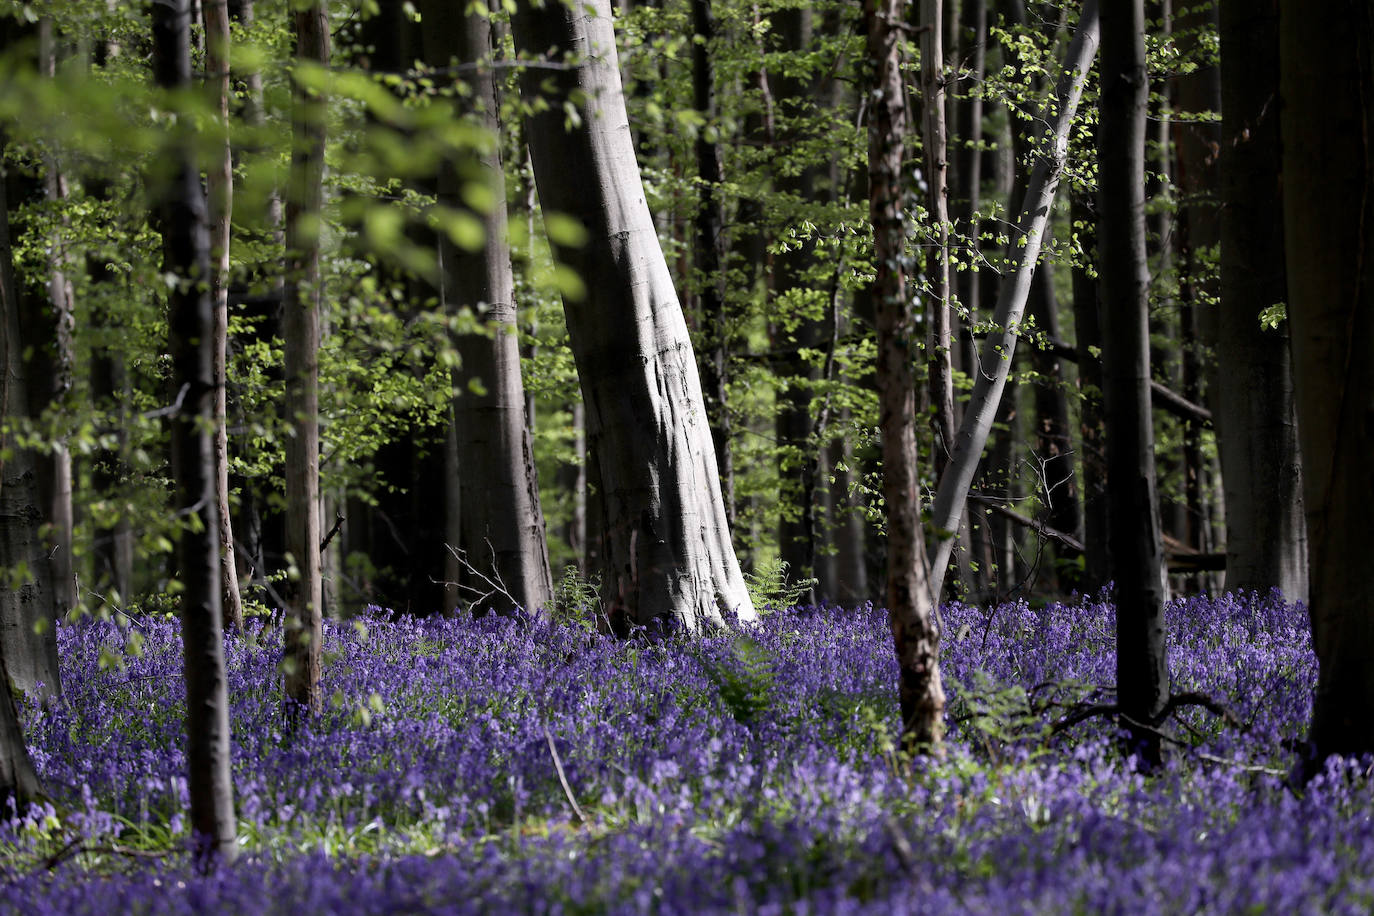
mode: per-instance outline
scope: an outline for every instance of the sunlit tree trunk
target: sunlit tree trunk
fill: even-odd
[[[210,271],[207,213],[189,125],[182,123],[170,137],[160,159],[161,168],[149,178],[157,201],[158,225],[163,237],[163,269],[178,282],[168,290],[169,349],[172,360],[172,382],[180,407],[170,420],[176,511],[182,528],[177,553],[181,593],[186,699],[188,789],[192,828],[202,860],[232,860],[236,853],[236,824],[230,768],[229,715],[220,600],[219,546],[212,425],[214,414],[213,304],[204,282]],[[168,0],[153,6],[154,74],[160,88],[185,92],[191,84],[189,0]]]
[[[870,216],[874,231],[874,299],[878,340],[877,367],[887,538],[886,599],[899,669],[899,696],[904,740],[911,746],[938,746],[942,738],[945,697],[940,677],[939,652],[940,636],[930,592],[921,518],[916,422],[917,403],[913,376],[915,317],[908,293],[903,161],[907,119],[901,72],[901,47],[905,0],[865,0],[864,12],[870,68],[869,161]]]
[[[19,812],[42,794],[41,786],[30,756],[27,750],[8,672],[4,664],[4,647],[0,643],[0,811],[8,814],[11,803]]]
[[[523,387],[508,235],[504,173],[498,146],[479,156],[477,172],[469,172],[461,163],[445,162],[439,175],[438,204],[470,212],[484,224],[485,242],[479,251],[468,251],[441,235],[442,305],[454,312],[469,311],[486,324],[486,333],[461,334],[457,343],[461,363],[454,373],[454,405],[460,479],[462,549],[471,593],[466,596],[476,612],[514,613],[518,607],[534,615],[548,611],[553,596],[545,529]],[[490,14],[483,10],[464,11],[441,1],[424,4],[424,52],[430,65],[448,66],[450,54],[465,71],[461,74],[472,119],[494,135],[499,134],[499,100],[491,64],[492,48]],[[463,203],[465,173],[468,181],[485,181],[495,202],[487,212],[470,211]]]
[[[1117,696],[1123,724],[1131,731],[1133,748],[1150,761],[1160,756],[1159,736],[1151,730],[1170,695],[1164,627],[1164,566],[1155,483],[1151,405],[1148,317],[1149,284],[1145,234],[1144,161],[1148,82],[1145,63],[1143,0],[1114,0],[1103,6],[1100,114],[1099,119],[1099,266],[1101,278],[1110,551],[1116,608]]]
[[[286,584],[287,614],[285,696],[289,716],[293,707],[317,711],[320,705],[320,661],[322,590],[320,562],[318,380],[319,317],[322,290],[319,255],[323,190],[326,102],[298,78],[293,91],[292,126],[293,144],[285,207],[287,274],[283,310],[286,389],[285,412],[291,427],[285,450],[287,547],[293,565]],[[325,4],[317,3],[294,12],[297,65],[327,66],[330,58],[330,32]]]
[[[1283,224],[1283,169],[1278,107],[1280,26],[1277,0],[1224,0],[1220,10],[1222,118],[1220,153],[1221,175],[1221,300],[1219,308],[1217,389],[1218,439],[1227,514],[1227,564],[1225,584],[1228,589],[1279,589],[1291,600],[1307,599],[1307,547],[1302,498],[1302,463],[1299,451],[1287,324],[1265,329],[1260,323],[1260,313],[1288,301]]]
[[[733,549],[697,368],[683,313],[646,204],[624,106],[609,1],[597,0],[572,7],[521,0],[512,15],[516,47],[524,54],[567,61],[564,70],[527,69],[521,79],[525,99],[543,98],[552,104],[528,118],[529,139],[542,208],[576,217],[589,232],[581,247],[554,244],[555,256],[576,270],[586,287],[585,296],[564,296],[565,314],[584,397],[591,478],[601,504],[601,595],[618,630],[669,618],[692,630],[722,620],[722,611],[734,611],[743,621],[756,618]]]
[[[942,473],[953,447],[955,427],[951,330],[951,296],[949,262],[949,215],[947,182],[946,83],[943,38],[944,25],[943,0],[920,0],[921,83],[924,118],[923,138],[930,219],[934,226],[935,238],[926,258],[926,272],[930,288],[927,303],[927,384],[936,436],[933,453],[936,476]]]
[[[228,326],[228,294],[233,176],[232,158],[228,130],[231,91],[229,61],[229,16],[227,0],[206,0],[204,6],[207,58],[207,79],[226,134],[207,173],[207,188],[212,219],[210,228],[211,266],[210,288],[214,312],[213,347],[215,390],[214,425],[215,484],[220,540],[220,561],[224,623],[227,628],[241,629],[243,624],[242,606],[235,560],[230,508],[226,406],[226,370]]]
[[[1374,133],[1374,10],[1362,0],[1281,1],[1279,37],[1283,196],[1289,317],[1309,548],[1310,611],[1319,670],[1309,737],[1308,775],[1319,771],[1321,761],[1330,754],[1374,753],[1374,584],[1368,569],[1369,544],[1374,540],[1374,479],[1369,460],[1374,451],[1374,360],[1369,356],[1374,341],[1374,149],[1368,140]]]
[[[1050,213],[1067,157],[1069,132],[1097,48],[1098,30],[1098,0],[1086,0],[1079,17],[1077,30],[1065,55],[1064,70],[1049,108],[1046,139],[1030,177],[1014,230],[1012,262],[1002,282],[992,320],[996,325],[985,341],[973,390],[956,435],[954,453],[938,487],[931,515],[940,537],[932,568],[932,586],[938,595],[953,550],[968,491],[1003,396]]]

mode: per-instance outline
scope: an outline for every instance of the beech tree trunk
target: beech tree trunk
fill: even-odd
[[[949,264],[949,215],[947,182],[946,91],[943,38],[944,20],[942,9],[944,0],[920,0],[921,90],[924,119],[923,145],[930,212],[929,218],[934,223],[935,243],[927,252],[926,267],[929,289],[927,305],[927,384],[932,412],[931,422],[936,434],[933,452],[936,475],[942,473],[953,447],[955,425],[951,333],[951,294]]]
[[[322,591],[320,559],[318,383],[319,312],[322,294],[319,254],[324,165],[326,104],[318,94],[297,81],[293,89],[292,124],[293,144],[285,207],[287,274],[283,307],[284,355],[286,382],[285,413],[291,425],[285,451],[287,548],[294,568],[285,585],[287,624],[284,695],[289,719],[297,708],[317,712],[320,706],[320,662]],[[297,62],[327,66],[330,58],[330,34],[326,8],[322,2],[297,9],[293,17]]]
[[[211,262],[210,288],[214,313],[213,347],[215,390],[214,418],[215,486],[220,540],[220,562],[224,624],[226,628],[243,629],[243,613],[236,566],[229,499],[226,376],[228,324],[228,294],[233,177],[232,153],[228,133],[231,90],[229,58],[229,14],[227,0],[206,0],[203,11],[205,23],[207,60],[207,78],[226,135],[207,174],[207,187],[212,220],[210,230]]]
[[[552,602],[552,580],[522,379],[507,225],[505,182],[499,147],[479,156],[479,168],[495,203],[489,211],[471,213],[483,222],[486,242],[479,251],[463,250],[441,235],[440,250],[442,269],[441,302],[447,311],[470,310],[487,324],[489,333],[461,335],[457,342],[461,363],[454,373],[454,405],[460,474],[461,533],[469,592],[465,597],[477,612],[513,613],[519,608],[536,615],[547,612]],[[486,10],[464,10],[432,0],[424,5],[423,50],[430,65],[447,66],[450,52],[459,64],[470,66],[462,75],[472,119],[494,135],[499,134],[499,101],[491,64],[491,21]],[[463,210],[464,175],[474,174],[451,161],[440,167],[437,202],[442,206]]]
[[[1222,118],[1220,154],[1221,174],[1221,297],[1216,345],[1221,370],[1217,374],[1218,445],[1227,513],[1227,564],[1225,584],[1228,589],[1281,590],[1289,600],[1307,600],[1307,539],[1303,514],[1302,471],[1288,340],[1288,323],[1271,330],[1260,325],[1260,312],[1288,301],[1283,220],[1283,168],[1278,107],[1280,34],[1278,0],[1224,0],[1220,10]]]
[[[8,460],[0,454],[0,569],[26,568],[27,576],[14,587],[0,587],[0,658],[16,690],[49,698],[61,695],[53,600],[52,567],[47,561],[47,544],[39,535],[45,516],[40,497],[33,450],[13,448],[13,423],[27,415],[28,399],[19,285],[14,275],[10,225],[11,174],[0,182],[0,336],[0,441],[0,445],[13,450]],[[8,141],[0,131],[0,156]],[[0,51],[6,46],[4,35],[0,33]]]
[[[1371,400],[1374,384],[1374,245],[1374,151],[1367,140],[1374,131],[1374,11],[1363,0],[1325,0],[1303,3],[1281,0],[1279,41],[1284,225],[1293,365],[1309,547],[1309,606],[1319,670],[1310,731],[1307,776],[1329,755],[1374,753],[1374,587],[1368,573],[1368,548],[1374,537],[1374,476],[1369,472],[1374,440]]]
[[[521,78],[526,99],[544,98],[551,105],[528,119],[529,140],[542,207],[578,218],[590,233],[585,245],[575,248],[554,244],[555,255],[578,272],[587,288],[585,298],[564,296],[565,313],[584,398],[591,478],[601,505],[602,597],[616,629],[671,619],[691,631],[722,620],[723,610],[749,621],[756,617],[733,549],[697,368],[683,313],[646,204],[624,106],[609,0],[593,0],[576,8],[519,0],[512,21],[517,49],[524,55],[568,57],[564,70],[526,69]],[[566,128],[567,110],[577,111],[578,120]]]
[[[939,538],[931,576],[932,593],[938,595],[956,541],[965,501],[1005,389],[1048,220],[1067,157],[1069,132],[1098,44],[1098,0],[1086,0],[1080,13],[1077,30],[1067,52],[1055,99],[1045,116],[1049,124],[1043,156],[1034,166],[1012,238],[1013,265],[1003,277],[993,317],[995,327],[984,343],[975,384],[958,431],[950,464],[941,476],[932,511],[932,521]]]
[[[908,123],[901,73],[905,0],[864,0],[868,60],[872,70],[868,132],[869,154],[870,219],[874,228],[874,300],[878,346],[876,377],[878,383],[887,541],[886,599],[899,669],[899,695],[903,738],[909,748],[941,745],[945,699],[940,673],[939,646],[941,636],[931,595],[921,519],[916,420],[917,405],[913,375],[915,319],[907,288],[904,156]]]
[[[1099,240],[1105,385],[1109,537],[1116,606],[1117,700],[1123,725],[1132,733],[1132,749],[1150,763],[1160,757],[1159,737],[1145,727],[1154,726],[1170,695],[1164,625],[1165,579],[1154,471],[1154,444],[1151,408],[1148,315],[1149,283],[1145,236],[1144,159],[1148,82],[1145,63],[1143,0],[1115,0],[1103,7],[1099,150]]]
[[[172,382],[181,406],[170,422],[176,512],[182,523],[177,555],[180,580],[186,693],[188,788],[192,829],[202,861],[232,861],[236,853],[236,823],[231,779],[229,716],[218,574],[220,561],[212,426],[215,397],[212,302],[204,282],[210,272],[206,208],[189,123],[175,129],[162,153],[160,173],[149,180],[156,190],[159,228],[163,236],[164,270],[178,281],[168,292],[169,348],[172,359]],[[191,10],[189,0],[165,0],[153,6],[154,69],[157,85],[169,90],[186,92],[191,82],[190,41]]]

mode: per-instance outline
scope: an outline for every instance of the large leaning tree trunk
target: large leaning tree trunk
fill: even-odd
[[[292,123],[293,145],[285,205],[287,275],[283,306],[284,357],[286,381],[286,415],[292,427],[285,450],[287,548],[294,566],[286,582],[287,620],[284,697],[289,717],[299,708],[317,712],[320,706],[320,647],[322,636],[322,587],[320,554],[319,491],[318,358],[321,296],[320,225],[323,191],[326,103],[299,78],[293,88]],[[322,1],[294,12],[297,62],[326,67],[330,56],[330,35],[326,7]]]
[[[461,334],[457,341],[461,363],[454,373],[454,427],[457,438],[459,480],[446,483],[460,485],[460,541],[467,573],[477,580],[466,584],[482,594],[474,610],[513,613],[517,607],[536,615],[547,610],[552,600],[552,583],[522,379],[507,224],[505,181],[497,137],[499,102],[491,63],[491,15],[484,10],[467,10],[442,0],[429,0],[423,6],[423,47],[429,65],[447,67],[451,53],[460,67],[473,120],[492,134],[492,146],[477,157],[477,172],[467,169],[468,179],[487,182],[494,202],[486,211],[471,211],[485,229],[485,245],[475,253],[457,246],[445,235],[440,236],[441,302],[446,311],[470,311],[488,326],[485,332]],[[440,206],[465,211],[462,163],[444,162],[439,175],[437,200]]]
[[[1374,343],[1374,150],[1368,139],[1374,132],[1374,11],[1362,0],[1329,0],[1307,3],[1280,2],[1283,196],[1289,315],[1309,543],[1310,612],[1319,671],[1310,734],[1309,775],[1328,755],[1374,753],[1374,588],[1367,570],[1369,545],[1374,536],[1374,479],[1369,458],[1374,452],[1374,361],[1369,355]]]
[[[1280,590],[1290,601],[1307,599],[1306,529],[1303,517],[1302,478],[1287,328],[1267,329],[1261,326],[1260,312],[1288,301],[1282,210],[1283,194],[1279,108],[1279,0],[1223,0],[1220,11],[1222,116],[1221,169],[1221,291],[1219,312],[1217,397],[1220,431],[1218,440],[1226,507],[1226,588],[1233,589]]]
[[[878,344],[876,375],[879,396],[887,543],[886,601],[899,669],[899,696],[904,740],[909,748],[940,745],[945,701],[939,666],[940,631],[929,585],[921,513],[916,426],[916,399],[913,374],[915,318],[908,291],[903,159],[907,120],[901,73],[901,47],[905,0],[866,0],[864,10],[867,38],[870,110],[868,127],[870,216],[874,231],[875,278],[872,285]]]
[[[693,630],[722,620],[722,612],[734,612],[742,621],[756,618],[733,548],[697,368],[683,312],[646,203],[623,99],[609,0],[566,5],[519,0],[512,22],[517,47],[526,57],[554,54],[558,69],[527,68],[520,81],[527,101],[542,97],[548,104],[528,120],[529,143],[542,208],[580,219],[589,235],[580,248],[554,244],[555,255],[578,272],[587,288],[585,298],[565,296],[565,314],[586,408],[588,459],[601,510],[601,595],[616,630],[668,619]]]
[[[1099,150],[1099,235],[1107,453],[1108,536],[1116,607],[1117,694],[1122,723],[1131,732],[1133,749],[1148,763],[1159,758],[1159,734],[1151,728],[1167,704],[1169,688],[1163,609],[1165,593],[1164,567],[1155,483],[1151,405],[1148,318],[1149,283],[1145,233],[1144,161],[1148,80],[1145,63],[1143,0],[1114,0],[1103,7]]]
[[[230,741],[227,681],[221,622],[220,564],[212,425],[215,400],[213,361],[213,307],[205,283],[210,271],[207,214],[189,123],[178,122],[161,155],[159,174],[150,177],[156,195],[158,227],[163,237],[164,271],[177,282],[168,292],[169,349],[172,360],[172,381],[180,408],[170,420],[176,512],[182,526],[177,553],[181,592],[186,699],[188,789],[192,829],[202,858],[232,860],[236,851],[234,802],[230,772]],[[160,88],[185,92],[190,86],[190,0],[165,0],[153,6],[154,74]]]
[[[993,317],[994,327],[983,344],[974,387],[957,432],[950,462],[940,479],[931,514],[938,541],[931,573],[931,592],[938,597],[954,546],[968,493],[1005,389],[1049,218],[1068,153],[1069,133],[1098,44],[1098,0],[1086,0],[1078,18],[1077,30],[1069,46],[1054,99],[1043,116],[1048,124],[1042,155],[1032,172],[1009,248],[1012,262],[1001,282]]]
[[[216,388],[214,418],[215,490],[219,529],[223,614],[225,627],[242,630],[243,612],[235,559],[229,496],[226,369],[228,336],[228,307],[233,179],[233,162],[228,132],[231,94],[229,50],[230,32],[228,0],[206,0],[204,8],[207,78],[224,135],[223,142],[217,142],[216,155],[208,170],[206,183],[212,220],[210,233],[212,268],[210,283],[214,314],[213,337],[214,376]]]

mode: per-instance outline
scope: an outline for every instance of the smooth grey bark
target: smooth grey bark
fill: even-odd
[[[172,383],[181,408],[169,419],[176,513],[182,521],[177,553],[179,577],[183,585],[181,614],[186,697],[187,777],[191,824],[201,862],[234,860],[237,850],[233,791],[230,773],[230,737],[226,671],[221,620],[220,564],[212,425],[214,414],[213,306],[205,284],[210,268],[206,205],[189,124],[174,130],[160,156],[159,175],[152,177],[157,203],[158,227],[163,237],[163,270],[178,280],[168,293],[169,350],[172,360]],[[164,89],[185,92],[191,85],[190,36],[190,0],[164,0],[153,7],[153,64],[156,83]]]
[[[1098,139],[1099,159],[1099,269],[1101,278],[1109,539],[1116,611],[1117,701],[1122,723],[1131,733],[1131,748],[1150,764],[1160,757],[1159,733],[1150,730],[1170,697],[1163,610],[1166,589],[1155,481],[1153,425],[1151,411],[1148,312],[1149,285],[1145,228],[1144,165],[1148,81],[1145,61],[1143,0],[1108,3],[1103,7]]]
[[[1368,358],[1374,339],[1374,152],[1368,139],[1374,131],[1374,10],[1363,0],[1280,1],[1279,42],[1284,228],[1293,365],[1309,547],[1309,603],[1318,671],[1305,775],[1314,775],[1327,755],[1374,753],[1374,584],[1369,575],[1369,545],[1374,539],[1374,476],[1370,472],[1370,455],[1374,453],[1374,360]]]
[[[1302,463],[1299,451],[1287,325],[1271,330],[1260,326],[1259,313],[1288,299],[1283,222],[1282,152],[1279,125],[1279,13],[1277,0],[1223,0],[1220,11],[1222,119],[1221,156],[1221,291],[1216,344],[1220,370],[1217,374],[1218,441],[1226,508],[1227,589],[1279,590],[1290,600],[1307,600],[1307,545],[1302,496]]]
[[[287,641],[284,698],[288,719],[301,710],[317,711],[320,707],[320,648],[322,637],[321,531],[319,517],[319,405],[318,352],[320,337],[321,273],[319,259],[319,219],[323,202],[326,102],[298,81],[293,86],[292,123],[293,146],[285,204],[286,277],[282,319],[286,384],[285,413],[292,427],[285,446],[286,546],[295,569],[285,584]],[[324,67],[329,64],[331,39],[325,3],[320,2],[296,9],[293,18],[296,60]]]
[[[958,431],[950,464],[941,477],[930,516],[939,541],[931,568],[932,594],[939,595],[957,536],[966,498],[1000,403],[1007,380],[1049,216],[1067,157],[1069,132],[1098,44],[1098,0],[1086,0],[1080,14],[1077,30],[1069,46],[1054,100],[1044,118],[1049,122],[1044,155],[1035,164],[1012,236],[1013,264],[1003,278],[993,317],[995,328],[986,339],[976,371],[975,384]]]
[[[469,310],[486,324],[486,333],[462,334],[456,340],[461,363],[453,373],[455,426],[460,467],[461,539],[469,587],[482,596],[472,603],[476,612],[514,613],[517,607],[537,616],[550,610],[553,594],[547,546],[522,378],[507,224],[505,182],[499,147],[478,156],[468,179],[486,182],[495,202],[489,211],[471,213],[483,222],[486,242],[479,251],[466,251],[440,235],[441,305],[452,313]],[[486,11],[465,11],[439,1],[422,5],[425,26],[422,40],[426,61],[436,66],[448,65],[450,53],[459,65],[471,67],[461,73],[472,119],[494,135],[499,133],[499,99],[490,60],[492,49],[490,17]],[[442,206],[464,210],[462,163],[444,162],[439,173],[437,201]]]
[[[899,672],[898,688],[903,741],[908,748],[939,748],[943,736],[945,696],[940,674],[938,613],[932,598],[922,530],[916,425],[916,390],[913,376],[915,317],[908,290],[903,162],[908,124],[901,72],[905,0],[864,0],[866,47],[871,81],[866,87],[870,104],[868,129],[870,217],[874,230],[875,279],[871,285],[877,336],[877,366],[887,542],[886,602]]]
[[[943,39],[944,33],[943,0],[921,0],[919,9],[923,122],[923,146],[930,220],[934,223],[935,239],[927,254],[926,271],[928,281],[926,358],[927,364],[927,386],[932,412],[931,420],[936,436],[933,451],[936,474],[942,473],[953,447],[955,424],[951,330],[951,290],[949,264],[948,162],[946,128],[946,81]]]
[[[214,423],[215,493],[219,525],[222,608],[225,627],[241,630],[243,626],[243,611],[236,566],[229,496],[227,413],[228,294],[233,186],[233,163],[228,130],[231,92],[229,54],[230,31],[228,0],[205,0],[203,9],[205,33],[207,78],[225,135],[207,172],[206,184],[212,218],[210,233],[212,268],[210,283],[214,313],[213,348],[215,387]]]
[[[669,618],[691,631],[722,620],[722,610],[749,621],[756,618],[732,545],[700,383],[684,316],[647,207],[626,115],[608,0],[569,6],[520,0],[511,19],[516,45],[522,55],[566,60],[566,69],[526,69],[520,81],[525,99],[543,98],[552,104],[528,118],[529,141],[542,207],[578,218],[589,232],[586,244],[577,248],[554,245],[555,255],[579,273],[587,290],[584,298],[564,296],[565,315],[584,397],[591,480],[601,504],[601,594],[613,625],[620,630]],[[568,110],[577,112],[577,122],[565,129]]]

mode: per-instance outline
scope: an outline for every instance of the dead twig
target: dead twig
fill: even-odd
[[[588,819],[575,798],[568,781],[552,735],[546,722],[542,727],[558,778],[566,798],[570,805],[572,811],[580,823],[586,823]]]

